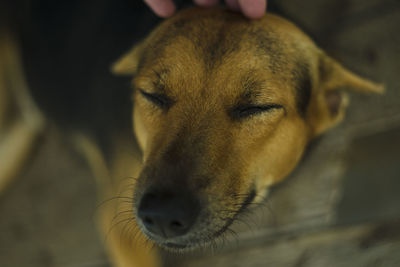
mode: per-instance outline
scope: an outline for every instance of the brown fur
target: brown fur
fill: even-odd
[[[140,225],[134,218],[136,203],[146,189],[155,184],[163,184],[187,191],[201,200],[203,208],[200,218],[188,235],[178,241],[194,247],[212,239],[223,232],[254,196],[255,201],[261,201],[268,188],[285,178],[298,163],[308,142],[342,120],[348,100],[342,90],[346,88],[366,92],[382,92],[383,88],[351,73],[321,51],[304,33],[291,23],[275,15],[268,14],[259,20],[250,21],[237,14],[222,10],[196,8],[181,12],[161,25],[113,66],[114,73],[133,75],[134,97],[133,121],[134,130],[140,149],[135,157],[130,156],[124,144],[116,144],[116,155],[114,164],[111,168],[111,177],[137,177],[120,194],[117,188],[125,181],[115,180],[106,196],[118,195],[133,201],[106,210],[102,216],[103,226],[108,232],[115,218],[129,221],[127,232],[122,226],[109,233],[109,247],[116,266],[154,266],[158,264],[156,251],[148,249],[152,243],[139,229]],[[158,242],[159,246],[169,248],[164,244]],[[126,214],[114,213],[114,209]]]

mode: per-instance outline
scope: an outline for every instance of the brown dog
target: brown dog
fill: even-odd
[[[102,186],[105,199],[116,195],[120,201],[116,207],[111,205],[102,213],[102,223],[115,266],[157,266],[159,261],[155,247],[180,252],[206,244],[221,235],[250,203],[262,201],[269,187],[285,178],[298,163],[309,141],[342,120],[348,101],[342,89],[346,88],[366,92],[382,93],[383,87],[363,79],[351,73],[321,51],[304,33],[291,23],[270,13],[259,20],[251,21],[225,10],[196,8],[184,11],[161,24],[142,42],[113,66],[114,73],[133,75],[134,99],[133,119],[135,135],[140,148],[132,159],[131,148],[126,147],[123,138],[116,139],[115,156],[109,174],[114,179]],[[134,177],[121,192],[118,188],[126,183],[118,177]],[[102,166],[100,157],[90,156],[93,165]],[[86,151],[95,152],[95,148],[86,142]],[[102,176],[107,171],[98,169],[97,173]]]

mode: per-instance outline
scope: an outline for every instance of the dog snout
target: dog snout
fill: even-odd
[[[165,239],[181,236],[187,233],[194,224],[200,211],[200,207],[199,203],[192,195],[170,190],[156,190],[152,189],[145,193],[141,199],[138,209],[138,216],[144,226],[149,232],[158,237]]]

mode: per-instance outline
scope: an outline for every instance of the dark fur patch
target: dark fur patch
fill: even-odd
[[[208,70],[212,69],[212,68],[216,63],[221,62],[222,58],[229,53],[230,53],[234,50],[232,46],[226,45],[228,34],[222,27],[217,33],[214,40],[204,47],[204,49],[202,50],[204,62]]]
[[[212,40],[206,42],[209,44],[205,46],[203,45],[204,49],[202,50],[203,54],[204,62],[208,70],[216,66],[222,62],[224,57],[228,56],[236,51],[240,48],[240,43],[243,38],[245,32],[238,29],[237,23],[232,24],[223,24],[223,27],[220,27],[215,33]]]
[[[249,33],[249,37],[254,39],[255,41],[257,54],[260,56],[265,57],[267,54],[269,58],[267,62],[268,66],[273,74],[279,73],[283,70],[285,65],[282,48],[280,46],[280,42],[277,37],[274,33],[272,29],[268,30],[261,28],[252,29]]]
[[[309,103],[311,95],[312,84],[308,64],[303,61],[297,61],[295,64],[293,69],[291,70],[292,80],[294,82],[296,102],[297,108],[301,116],[305,116]]]

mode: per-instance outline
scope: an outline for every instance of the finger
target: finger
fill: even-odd
[[[225,2],[228,8],[233,11],[239,11],[241,10],[240,7],[238,0],[225,0]]]
[[[197,5],[205,7],[209,7],[218,5],[219,1],[220,0],[194,0],[194,1]]]
[[[176,8],[172,0],[144,0],[145,3],[152,9],[155,14],[161,17],[168,17],[172,16],[175,12]]]
[[[267,0],[238,0],[241,9],[244,15],[249,18],[254,19],[261,18],[265,13],[267,4]]]

